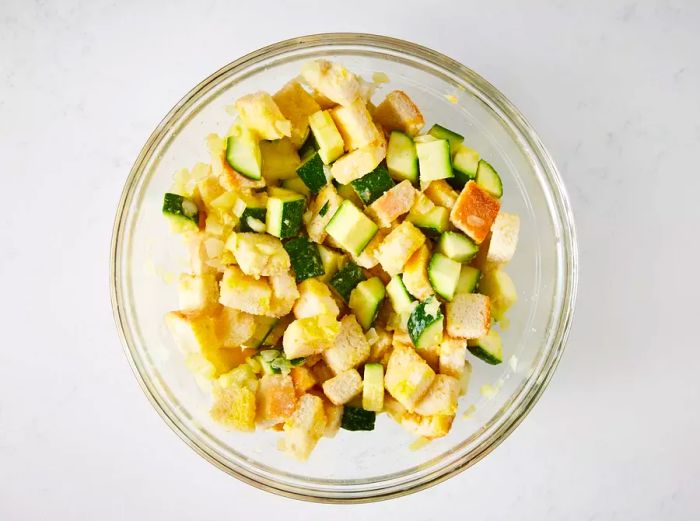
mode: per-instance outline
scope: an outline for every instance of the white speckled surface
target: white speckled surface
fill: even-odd
[[[0,172],[4,195],[0,224],[0,320],[4,333],[0,351],[0,519],[168,519],[239,519],[248,514],[284,515],[286,519],[433,519],[538,520],[692,520],[700,518],[700,457],[696,454],[700,437],[700,341],[697,336],[700,181],[700,4],[692,0],[648,2],[568,2],[557,0],[525,2],[364,2],[295,2],[295,8],[273,9],[269,1],[238,7],[236,2],[34,1],[6,0],[0,4]],[[557,160],[571,195],[579,230],[581,273],[577,314],[567,351],[549,390],[523,424],[493,454],[463,474],[426,492],[381,504],[350,507],[310,505],[270,496],[239,483],[203,461],[170,432],[143,396],[129,370],[114,329],[108,298],[108,247],[114,208],[131,163],[156,123],[189,88],[223,64],[258,47],[293,35],[336,30],[376,32],[410,39],[446,53],[475,69],[502,90],[529,118]]]

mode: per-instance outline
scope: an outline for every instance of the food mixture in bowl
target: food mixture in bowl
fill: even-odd
[[[501,364],[504,355],[498,329],[507,327],[506,311],[517,301],[514,284],[503,268],[515,253],[520,223],[518,216],[501,211],[502,181],[495,169],[464,141],[459,129],[448,129],[436,123],[424,131],[426,117],[407,92],[394,90],[375,105],[371,99],[377,84],[390,81],[383,74],[366,81],[339,64],[318,60],[305,64],[298,79],[292,79],[274,94],[254,92],[235,101],[228,136],[208,135],[211,162],[176,173],[171,191],[164,196],[163,211],[184,239],[190,256],[190,272],[179,276],[179,310],[166,314],[166,322],[195,376],[212,391],[211,416],[226,428],[244,431],[281,430],[279,448],[297,459],[307,459],[322,436],[332,438],[339,428],[355,431],[373,431],[376,413],[384,412],[422,440],[447,435],[472,371],[466,352],[488,364]]]

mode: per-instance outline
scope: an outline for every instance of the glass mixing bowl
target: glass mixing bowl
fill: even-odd
[[[377,500],[407,494],[435,484],[467,468],[488,454],[520,423],[547,385],[562,353],[571,323],[577,282],[577,256],[573,220],[567,196],[552,159],[524,117],[500,92],[470,69],[437,52],[400,40],[364,34],[322,34],[283,41],[249,54],[224,67],[196,86],[173,108],[148,139],[130,173],[120,201],[114,226],[111,261],[112,302],[117,326],[136,377],[150,401],[169,426],[193,449],[224,471],[259,488],[290,497],[325,502],[353,502]],[[391,81],[376,92],[375,101],[394,88],[404,90],[416,101],[429,123],[436,122],[465,134],[466,142],[490,161],[504,180],[503,210],[521,215],[521,233],[517,252],[507,269],[517,285],[519,300],[509,313],[510,326],[503,334],[505,361],[494,367],[472,358],[473,374],[468,394],[460,399],[460,408],[449,435],[412,451],[412,437],[384,414],[378,416],[376,430],[370,433],[340,431],[334,439],[322,439],[307,463],[296,462],[276,449],[279,432],[260,431],[253,434],[227,432],[209,419],[209,396],[192,377],[164,325],[163,315],[178,306],[173,279],[186,265],[183,241],[171,231],[161,212],[162,197],[177,170],[209,159],[204,137],[211,132],[225,133],[233,119],[225,108],[241,95],[260,90],[273,92],[299,73],[302,62],[318,58],[334,60],[369,79],[375,71],[386,73]]]

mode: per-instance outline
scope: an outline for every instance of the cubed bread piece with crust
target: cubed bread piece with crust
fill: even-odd
[[[449,432],[455,415],[444,415],[422,416],[418,414],[405,413],[401,419],[401,426],[418,437],[433,439],[445,436]]]
[[[340,428],[344,409],[343,405],[335,405],[328,400],[324,400],[324,405],[327,421],[325,430],[323,436],[329,438],[334,438]]]
[[[334,405],[343,405],[359,395],[362,391],[363,382],[359,372],[355,369],[349,369],[324,382],[322,387],[325,394]]]
[[[222,347],[229,348],[239,347],[251,338],[255,330],[255,319],[253,315],[230,307],[222,306],[221,310],[214,316],[216,333],[221,342]]]
[[[279,239],[270,235],[261,233],[236,233],[235,240],[234,256],[239,267],[245,274],[256,278],[273,275],[289,271],[291,265],[289,256]]]
[[[303,364],[302,366],[292,367],[290,374],[293,382],[295,393],[299,396],[303,395],[317,383],[317,382],[311,370]]]
[[[379,262],[376,256],[377,251],[384,239],[388,234],[390,230],[388,229],[380,229],[374,236],[363,250],[358,256],[352,256],[355,263],[364,268],[369,270],[375,267]]]
[[[311,371],[318,384],[322,384],[326,381],[335,376],[333,372],[323,359],[322,359],[311,367]]]
[[[465,339],[455,338],[445,336],[440,346],[439,363],[439,372],[446,375],[460,378],[464,372],[466,359],[467,343]]]
[[[469,339],[479,338],[487,334],[490,328],[491,315],[490,310],[490,301],[489,297],[479,294],[472,293],[468,294],[456,294],[452,302],[446,302],[446,331],[449,336],[458,338]]]
[[[381,227],[385,228],[391,226],[393,222],[401,216],[409,212],[416,198],[417,192],[409,180],[404,180],[387,191],[383,194],[370,205],[367,210],[367,214]]]
[[[309,128],[308,119],[310,115],[320,110],[321,108],[314,98],[301,85],[298,81],[292,80],[286,84],[277,92],[273,95],[273,99],[279,108],[281,112],[291,123],[291,134],[290,138],[293,145],[298,149],[303,144],[307,137]]]
[[[423,416],[442,415],[450,416],[456,414],[458,397],[459,396],[460,384],[458,379],[444,374],[437,374],[431,385],[424,396],[416,405],[415,412]]]
[[[382,134],[380,139],[375,142],[347,153],[335,161],[331,167],[331,175],[339,184],[347,184],[373,171],[380,163],[384,158],[386,154],[386,141]]]
[[[277,105],[271,95],[262,91],[243,96],[235,102],[235,106],[240,115],[242,120],[246,127],[255,132],[261,138],[267,140],[273,140],[291,136],[291,132],[292,124],[282,113]]]
[[[387,235],[378,248],[375,255],[385,271],[392,276],[401,272],[404,266],[411,256],[424,244],[426,239],[422,232],[410,222],[404,221]]]
[[[458,198],[458,194],[444,179],[440,179],[431,182],[424,192],[427,197],[436,205],[450,209],[454,207]]]
[[[360,86],[357,77],[342,65],[338,63],[334,63],[324,60],[314,60],[305,64],[302,68],[302,76],[312,89],[326,98],[340,105],[351,105],[360,95]]]
[[[339,308],[328,286],[319,280],[311,278],[305,280],[298,285],[299,297],[296,302],[293,309],[294,315],[297,319],[310,317],[322,314],[328,314],[336,316],[340,313]]]
[[[439,366],[440,344],[435,344],[422,347],[415,347],[416,352],[421,356],[436,373],[439,371]]]
[[[213,311],[219,306],[218,299],[219,286],[215,276],[209,273],[204,275],[184,274],[184,273],[179,276],[178,285],[179,308],[183,311]]]
[[[381,363],[392,348],[392,341],[393,335],[385,329],[376,325],[375,327],[370,329],[366,334],[370,348],[369,362],[376,362]],[[388,362],[388,357],[385,358]]]
[[[472,238],[477,244],[481,244],[488,235],[500,209],[500,201],[490,195],[473,181],[469,181],[459,195],[450,215],[450,220],[454,226]]]
[[[253,384],[249,386],[231,382],[223,386],[219,381],[215,382],[212,389],[213,395],[213,403],[210,413],[212,419],[228,429],[250,432],[255,431],[256,403],[256,392],[257,380],[252,380]]]
[[[424,243],[408,260],[403,269],[402,279],[405,286],[409,293],[419,300],[423,300],[434,294],[434,290],[429,280],[427,270],[431,255],[429,248]]]
[[[380,139],[379,132],[372,119],[366,107],[364,100],[359,98],[349,105],[342,105],[330,110],[330,114],[343,139],[345,145],[345,149],[349,151],[357,149],[378,141]]]
[[[325,230],[326,226],[342,203],[343,199],[338,193],[334,185],[331,182],[322,188],[309,206],[303,217],[309,238],[316,243],[321,244],[325,241],[327,234]]]
[[[280,443],[280,449],[301,461],[306,461],[325,431],[327,421],[323,398],[310,394],[304,394],[297,402],[296,408],[291,416],[284,424],[284,437]]]
[[[505,264],[511,260],[515,252],[517,246],[520,226],[520,220],[519,215],[502,212],[497,215],[491,229],[491,237],[486,258],[488,262],[499,264]]]
[[[264,426],[269,426],[277,424],[287,420],[293,412],[296,406],[297,396],[291,375],[273,374],[266,374],[260,380],[256,394],[256,421]]]
[[[335,339],[340,330],[340,324],[333,315],[319,315],[317,316],[295,320],[291,322],[285,331],[283,337],[283,345],[285,356],[289,359],[298,358],[320,353],[332,346]]]
[[[264,314],[268,316],[281,317],[290,313],[296,301],[299,297],[299,293],[296,285],[295,278],[288,272],[282,272],[270,276],[268,280],[272,288],[272,296],[270,301],[269,310]]]
[[[337,374],[341,373],[349,369],[356,367],[368,359],[370,352],[370,346],[364,333],[354,314],[349,314],[341,319],[341,324],[340,331],[331,347],[323,352],[323,358],[331,369]]]
[[[225,306],[229,307],[257,315],[264,315],[270,312],[270,304],[272,297],[272,289],[266,279],[257,279],[251,276],[244,274],[238,266],[230,266],[225,271],[222,279],[220,283],[220,293],[219,302]]]
[[[415,406],[427,391],[435,377],[435,373],[425,361],[417,354],[413,348],[396,343],[388,362],[385,377],[385,386],[388,392],[408,410],[413,411]]]
[[[396,90],[389,93],[386,97],[376,108],[374,112],[374,119],[382,125],[388,131],[395,130],[399,130],[411,136],[417,135],[425,124],[424,119],[422,114],[416,105],[406,93],[400,90]]]

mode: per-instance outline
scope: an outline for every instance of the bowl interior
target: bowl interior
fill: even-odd
[[[528,408],[528,401],[547,378],[561,340],[561,319],[566,307],[567,252],[563,234],[566,229],[558,203],[561,197],[544,164],[522,132],[521,124],[494,102],[488,85],[472,73],[444,67],[428,54],[419,55],[369,41],[351,43],[292,45],[245,58],[214,75],[192,92],[158,129],[137,162],[124,199],[115,234],[114,285],[118,317],[134,367],[146,391],[176,431],[211,461],[244,479],[280,492],[318,498],[366,497],[425,484],[474,461],[490,449]],[[503,210],[521,215],[521,233],[518,251],[507,269],[517,286],[519,300],[509,313],[510,325],[503,335],[505,363],[494,367],[468,356],[474,369],[468,393],[460,401],[460,409],[448,436],[411,451],[412,436],[382,414],[373,433],[339,432],[335,439],[322,439],[308,462],[298,463],[275,449],[279,433],[260,431],[252,435],[225,431],[209,419],[209,393],[192,377],[164,325],[163,314],[177,307],[175,279],[187,266],[183,241],[171,232],[160,211],[163,193],[168,190],[176,170],[209,160],[205,139],[210,132],[225,134],[234,117],[225,109],[239,96],[258,90],[273,92],[298,74],[303,61],[321,57],[338,61],[369,80],[375,72],[387,73],[391,82],[380,87],[372,99],[377,102],[392,89],[405,90],[420,106],[429,125],[436,121],[463,134],[468,145],[478,150],[501,174],[504,185]],[[492,393],[481,393],[484,385],[489,385]]]

